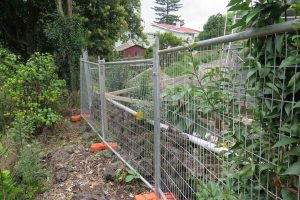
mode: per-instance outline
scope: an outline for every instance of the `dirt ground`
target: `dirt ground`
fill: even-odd
[[[39,195],[35,200],[122,200],[120,199],[129,200],[134,199],[134,195],[148,191],[140,181],[138,181],[127,183],[123,180],[120,180],[115,176],[118,171],[122,171],[126,173],[126,168],[112,152],[108,150],[95,153],[91,153],[89,150],[89,146],[94,142],[99,142],[98,138],[87,125],[84,121],[72,123],[65,119],[59,126],[52,130],[45,130],[43,134],[39,138],[44,145],[45,157],[45,162],[51,170],[51,184],[46,192]]]

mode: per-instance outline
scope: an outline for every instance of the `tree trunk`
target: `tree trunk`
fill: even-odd
[[[62,0],[55,0],[56,5],[57,9],[58,12],[60,16],[64,17],[64,13],[62,4]]]
[[[71,17],[72,17],[72,10],[73,6],[72,8],[73,0],[67,0],[67,8],[68,16]]]

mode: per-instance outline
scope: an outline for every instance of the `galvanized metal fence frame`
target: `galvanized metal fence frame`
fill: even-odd
[[[128,160],[115,149],[109,145],[106,134],[108,130],[107,102],[113,102],[115,106],[136,116],[137,112],[127,106],[106,97],[107,88],[106,88],[105,84],[107,80],[106,73],[106,69],[109,67],[114,67],[120,65],[153,64],[152,73],[154,113],[153,118],[147,120],[147,123],[153,125],[153,136],[154,146],[153,151],[154,177],[152,182],[141,176],[141,180],[149,187],[165,200],[169,198],[165,192],[172,192],[171,186],[166,185],[162,186],[161,184],[168,184],[162,178],[162,168],[162,160],[171,158],[164,158],[162,155],[161,146],[163,141],[161,133],[168,130],[172,129],[171,125],[161,123],[161,96],[160,92],[161,82],[160,56],[164,57],[164,55],[187,50],[190,46],[183,46],[161,50],[159,50],[159,42],[157,38],[156,41],[153,55],[153,59],[147,59],[127,61],[108,62],[98,59],[97,63],[88,61],[87,51],[83,53],[80,64],[81,76],[81,114],[95,131],[99,133],[99,136],[122,161],[132,170],[136,170],[134,166],[132,166]],[[300,29],[298,25],[294,25],[299,22],[299,20],[295,20],[284,23],[272,25],[265,27],[246,31],[203,41],[193,44],[193,48],[209,47],[213,45],[219,45],[236,41],[266,37],[267,36],[282,33],[294,32]],[[91,94],[94,87],[91,76],[91,70],[98,70],[98,83],[100,99],[100,120],[97,128],[90,120],[93,110],[91,110],[92,100],[92,96]],[[200,146],[206,150],[216,154],[229,150],[223,147],[219,147],[213,143],[187,133],[181,132],[180,135],[188,140],[192,143]],[[185,197],[181,199],[188,199],[192,197]],[[182,180],[186,183],[182,184],[188,184],[185,179]],[[175,195],[173,199],[180,198]],[[276,199],[281,199],[281,198],[276,195]],[[178,172],[178,176],[180,176],[180,172]],[[179,183],[172,183],[175,185]]]

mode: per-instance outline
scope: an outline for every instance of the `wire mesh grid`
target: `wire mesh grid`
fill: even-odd
[[[92,125],[95,130],[100,133],[101,127],[101,116],[102,118],[101,112],[100,89],[100,83],[99,78],[100,68],[97,63],[93,63],[82,59],[81,64],[81,114],[84,119],[88,121],[88,123]]]
[[[223,44],[207,46],[161,54],[160,59],[161,72],[167,78],[161,81],[161,121],[167,128],[161,133],[161,182],[162,190],[170,192],[175,199],[204,199],[211,197],[218,199],[285,199],[283,190],[290,190],[294,199],[299,199],[299,175],[289,176],[281,176],[285,169],[297,160],[284,155],[293,147],[297,149],[297,145],[288,145],[292,135],[299,133],[299,114],[296,110],[296,104],[299,99],[299,89],[296,85],[295,77],[300,73],[297,65],[282,64],[290,55],[298,55],[298,48],[290,47],[286,39],[288,34],[278,34],[265,37],[236,42],[232,44]],[[208,196],[214,193],[222,193],[222,195]],[[259,44],[263,52],[256,49]],[[280,48],[278,42],[282,42]]]
[[[105,80],[107,101],[107,105],[106,109],[108,121],[106,136],[106,141],[117,141],[121,148],[117,150],[121,156],[143,177],[151,184],[153,184],[153,176],[154,172],[153,165],[153,125],[147,121],[153,118],[153,105],[152,92],[153,88],[152,79],[152,63],[142,62],[137,64],[113,64],[106,65],[105,74]]]

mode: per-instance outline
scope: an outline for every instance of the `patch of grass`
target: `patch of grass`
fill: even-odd
[[[164,68],[164,72],[169,76],[174,77],[183,76],[181,75],[189,74],[193,69],[193,67],[187,63],[180,61],[178,62],[176,62],[172,63],[168,66]]]

